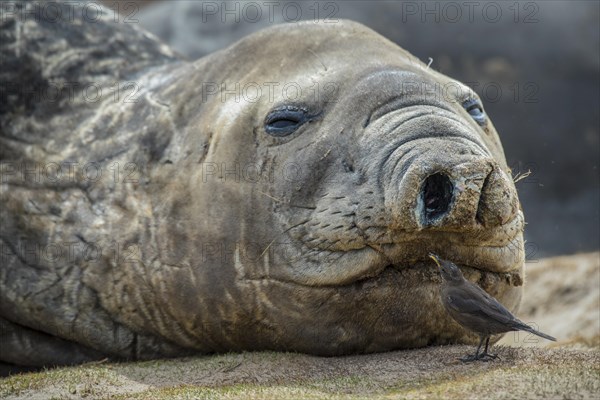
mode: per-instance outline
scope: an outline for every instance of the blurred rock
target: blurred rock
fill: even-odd
[[[557,338],[556,344],[523,332],[507,333],[498,344],[521,347],[540,346],[557,346],[600,347],[600,252],[584,254],[550,258],[526,264],[526,282],[523,300],[518,316],[524,322],[535,325],[544,332]]]

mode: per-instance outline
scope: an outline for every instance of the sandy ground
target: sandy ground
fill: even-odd
[[[536,324],[540,329],[557,337],[559,341],[555,343],[522,334],[505,336],[494,350],[501,358],[495,361],[464,364],[456,359],[474,349],[470,346],[448,346],[356,356],[323,358],[300,354],[264,352],[220,355],[133,363],[105,363],[16,375],[0,380],[0,398],[45,399],[105,398],[128,399],[203,398],[210,399],[257,398],[365,399],[370,398],[466,398],[481,399],[516,398],[595,398],[600,391],[600,252],[575,256],[553,258],[527,264],[526,292],[519,316],[523,321]]]
[[[583,342],[597,339],[600,334],[600,252],[596,252],[572,256],[555,257],[527,263],[524,296],[518,315],[521,320],[557,338],[557,346],[563,346],[572,343]],[[554,346],[547,341],[520,332],[505,335],[499,343],[511,346]]]

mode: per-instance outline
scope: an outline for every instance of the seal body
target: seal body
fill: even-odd
[[[8,346],[3,346],[2,361],[24,365],[62,364],[104,358],[141,359],[213,352],[269,349],[331,355],[378,351],[455,342],[473,342],[476,338],[449,318],[439,300],[439,276],[426,255],[432,251],[459,264],[466,278],[475,281],[514,312],[521,298],[524,219],[498,136],[476,95],[468,87],[430,69],[397,46],[362,25],[348,21],[275,26],[249,36],[226,49],[193,62],[184,60],[134,26],[113,24],[108,14],[89,24],[76,12],[79,23],[48,24],[31,13],[17,13],[1,27],[10,45],[2,47],[3,73],[19,84],[17,90],[9,90],[0,116],[2,149],[0,315]],[[30,96],[58,83],[77,82],[77,88],[35,100]],[[90,102],[90,87],[102,88],[100,97]],[[17,2],[20,11],[34,5]]]

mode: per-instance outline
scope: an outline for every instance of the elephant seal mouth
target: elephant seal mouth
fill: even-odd
[[[430,251],[453,262],[463,269],[465,276],[480,280],[513,286],[522,286],[522,267],[525,260],[522,232],[524,221],[523,215],[520,211],[513,219],[504,225],[491,229],[483,229],[471,232],[424,229],[411,231],[394,230],[388,226],[372,226],[366,230],[375,239],[359,242],[327,240],[323,236],[299,235],[295,252],[279,259],[285,267],[281,269],[271,269],[269,274],[272,279],[308,286],[323,287],[343,286],[370,279],[378,279],[387,270],[403,273],[408,270],[417,269],[424,272],[421,279],[430,280],[438,280],[440,275],[427,255]]]
[[[523,285],[523,280],[521,267],[522,263],[503,270],[497,269],[490,269],[485,265],[468,263],[458,258],[452,257],[448,257],[460,268],[466,278],[476,282],[484,289],[490,289],[502,285],[518,287]],[[438,268],[425,256],[410,262],[396,262],[387,264],[382,268],[378,268],[378,273],[374,275],[358,278],[355,282],[360,282],[364,280],[378,280],[388,272],[398,273],[401,275],[406,271],[419,271],[423,281],[429,281],[437,283],[441,283],[441,279]],[[477,248],[475,249],[484,253],[486,249]]]
[[[338,282],[333,282],[322,279],[317,281],[311,280],[310,282],[277,278],[275,280],[302,286],[326,288],[354,288],[374,284],[393,276],[397,278],[409,273],[417,272],[422,284],[428,282],[437,284],[441,283],[441,277],[438,269],[429,258],[425,257],[409,263],[403,262],[369,266],[366,272],[345,279]],[[455,261],[456,265],[461,269],[465,278],[476,283],[485,290],[490,291],[496,290],[500,287],[516,287],[523,286],[524,281],[521,266],[507,271],[493,271],[477,265],[470,265],[463,262]],[[367,251],[369,249],[361,249],[343,253],[337,257],[342,258],[347,255],[357,252]]]
[[[296,254],[292,260],[301,263],[302,267],[295,263],[285,262],[290,268],[271,272],[270,278],[304,286],[321,287],[342,287],[368,281],[376,281],[390,272],[402,274],[408,271],[418,270],[422,280],[439,282],[439,272],[427,254],[433,252],[457,264],[467,278],[479,282],[486,287],[505,285],[517,287],[523,285],[522,268],[525,259],[521,231],[513,228],[520,226],[522,213],[516,219],[494,235],[486,237],[473,237],[469,240],[461,235],[450,235],[446,232],[421,232],[411,235],[411,239],[388,235],[387,239],[376,243],[372,242],[356,248],[320,248],[312,246],[305,242],[300,255]],[[319,254],[312,258],[311,254]]]
[[[482,288],[490,290],[500,285],[505,285],[518,287],[523,285],[523,278],[521,273],[518,269],[506,272],[496,272],[469,265],[458,263],[457,265],[463,273],[466,278],[477,282]],[[408,268],[419,269],[422,273],[424,279],[437,283],[441,283],[441,279],[438,268],[433,264],[427,260],[423,260],[417,262],[409,267],[399,265],[391,264],[385,267],[384,270],[391,269],[401,273]]]
[[[388,264],[383,267],[376,268],[378,272],[375,274],[369,274],[359,277],[352,281],[336,285],[323,285],[340,288],[349,288],[366,287],[379,284],[382,281],[393,278],[400,279],[405,275],[414,275],[415,273],[419,276],[421,284],[430,283],[436,284],[441,284],[442,280],[438,268],[427,257],[410,263],[398,263]],[[503,272],[493,271],[477,266],[459,262],[454,263],[459,267],[465,278],[477,284],[485,290],[489,292],[494,292],[502,288],[523,286],[524,282],[521,268],[516,268],[512,270]]]

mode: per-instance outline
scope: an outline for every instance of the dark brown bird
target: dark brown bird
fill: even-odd
[[[439,267],[443,281],[441,291],[442,302],[450,315],[462,326],[478,334],[480,341],[475,354],[466,356],[460,359],[465,362],[480,360],[495,359],[498,355],[488,353],[490,336],[511,331],[523,330],[549,340],[556,341],[555,338],[535,330],[518,319],[507,309],[495,299],[478,286],[466,280],[457,266],[449,261],[439,259],[435,254],[429,254]],[[485,340],[485,350],[480,354],[480,350]]]

